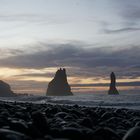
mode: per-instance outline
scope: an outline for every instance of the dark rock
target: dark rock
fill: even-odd
[[[61,134],[60,128],[54,127],[56,128],[51,128],[49,132],[50,135],[55,138],[60,138],[60,132]]]
[[[116,77],[113,71],[110,76],[111,81],[110,86],[110,90],[109,88],[108,94],[116,95],[119,94],[118,90],[116,88]]]
[[[61,122],[65,121],[64,120],[58,117],[54,117],[52,120],[51,118],[49,124],[50,124],[52,128],[59,127],[60,129],[61,125]]]
[[[54,140],[51,136],[47,135],[46,135],[43,140]]]
[[[127,129],[132,128],[130,127],[134,127],[130,124],[132,123],[126,119],[123,119],[122,122],[123,126]]]
[[[53,117],[56,113],[61,112],[61,109],[58,107],[54,107],[56,106],[52,107],[48,107],[47,109],[45,109],[46,116],[49,117]]]
[[[53,140],[69,140],[71,139],[61,138],[58,138],[56,139]]]
[[[122,119],[117,117],[112,117],[108,119],[105,119],[105,120],[102,119],[103,121],[100,120],[100,123],[99,124],[100,126],[105,126],[114,129],[114,128],[118,128],[118,129],[120,128],[121,129],[123,127],[124,128],[124,126],[122,126],[124,124],[122,123]],[[119,127],[119,128],[118,127]]]
[[[0,80],[0,96],[4,97],[15,96],[15,95],[11,89],[10,85]]]
[[[28,120],[29,119],[29,115],[26,113],[21,112],[23,111],[18,111],[20,112],[16,112],[14,116],[15,118],[26,119]]]
[[[111,129],[106,127],[102,128],[100,128],[96,130],[95,131],[93,135],[93,139],[94,139],[97,140],[95,139],[100,140],[121,140],[120,136],[115,132]]]
[[[68,105],[36,104],[32,103],[10,102],[6,102],[0,101],[0,140],[24,140],[28,136],[35,140],[75,140],[119,140],[124,137],[124,140],[129,140],[128,138],[134,139],[138,137],[139,139],[140,129],[139,125],[140,119],[140,115],[139,117],[140,112],[139,110],[125,109],[104,108],[100,107],[85,107],[74,105],[70,106]],[[134,126],[133,131],[127,131]]]
[[[81,128],[81,124],[80,126],[77,122],[70,122],[66,125],[64,126],[69,127],[71,127],[80,129]]]
[[[76,117],[74,118],[79,118],[83,116],[84,116],[83,112],[79,111],[81,110],[74,109],[72,109],[68,111],[72,114],[74,114],[72,115]]]
[[[63,69],[60,68],[56,73],[54,78],[48,85],[48,87],[46,95],[53,96],[62,96],[73,95],[71,91],[71,89],[68,83],[67,78],[66,71],[67,70]]]
[[[130,129],[123,138],[123,140],[140,140],[140,127],[134,127]]]
[[[43,137],[43,134],[39,131],[37,127],[35,126],[30,122],[29,124],[28,122],[28,135],[32,137],[33,138],[38,138]]]
[[[84,140],[93,140],[93,130],[91,129],[86,129],[88,128],[84,129],[81,129],[81,130],[83,137]]]
[[[74,121],[75,119],[72,115],[68,115],[64,117],[64,120],[69,121]]]
[[[46,134],[49,128],[48,127],[48,123],[47,118],[44,113],[43,115],[41,112],[37,111],[35,113],[34,111],[31,115],[33,121],[33,125],[37,126],[36,127],[40,132],[45,134],[45,132]]]
[[[123,129],[117,129],[117,134],[122,138],[123,138],[127,131]]]
[[[65,128],[62,130],[61,131],[61,136],[59,137],[64,138],[69,138],[71,140],[83,140],[83,136],[80,130],[79,130],[75,128],[69,127],[70,128]]]
[[[29,137],[21,133],[15,131],[4,129],[0,129],[0,139],[3,140],[31,140]]]
[[[92,128],[92,124],[93,124],[91,119],[89,118],[84,118],[80,120],[79,124],[88,128]]]
[[[138,122],[140,122],[140,118],[132,118],[130,121],[134,122],[136,124]]]
[[[107,123],[113,123],[115,125],[116,124],[120,124],[122,122],[122,118],[116,117],[113,117],[109,118],[107,121],[106,119]]]
[[[9,117],[10,115],[8,111],[5,110],[1,112],[0,115],[5,117]]]
[[[139,126],[140,128],[140,121],[136,123],[135,126]]]
[[[25,133],[26,134],[28,130],[28,127],[26,123],[25,122],[17,121],[13,121],[15,120],[11,121],[10,125],[10,129],[11,129],[15,131],[22,132],[20,133]]]
[[[102,113],[101,120],[106,120],[112,117],[114,115],[110,112],[105,112],[103,115]]]
[[[63,112],[59,112],[54,116],[57,117],[63,118],[68,115],[67,113]]]

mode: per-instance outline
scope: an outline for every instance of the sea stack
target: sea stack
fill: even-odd
[[[58,69],[53,80],[48,84],[48,88],[46,94],[46,95],[51,96],[64,96],[73,95],[71,91],[70,85],[68,83],[67,78],[66,71],[65,69],[61,69],[60,67],[59,71]]]
[[[118,95],[119,93],[117,89],[116,88],[116,77],[114,72],[112,72],[110,76],[111,81],[110,86],[110,90],[109,88],[108,94],[114,95]]]
[[[0,81],[0,97],[6,97],[15,96],[14,92],[12,91],[10,85],[6,83],[1,80]]]

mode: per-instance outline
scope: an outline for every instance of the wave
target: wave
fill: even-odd
[[[0,97],[0,100],[5,101],[12,101],[24,102],[41,103],[59,104],[63,104],[72,105],[77,104],[81,106],[85,106],[96,107],[94,106],[103,107],[109,107],[114,108],[112,107],[119,108],[124,108],[139,109],[140,111],[140,94],[124,94],[116,96],[112,95],[100,94],[88,94],[84,95],[78,94],[79,95],[69,96],[57,96],[51,97],[53,96],[37,96],[33,95],[27,96],[7,97]]]

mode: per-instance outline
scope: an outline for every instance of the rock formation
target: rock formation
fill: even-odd
[[[116,77],[113,71],[110,76],[111,81],[110,86],[110,90],[109,88],[108,94],[111,94],[116,95],[117,94],[118,96],[119,93],[117,89],[116,88]]]
[[[66,70],[64,69],[59,68],[61,69],[57,70],[57,71],[54,78],[48,85],[48,87],[46,95],[53,96],[62,96],[73,95],[71,91],[71,89],[68,83],[67,79]]]
[[[10,85],[0,80],[0,95],[1,97],[5,97],[14,96],[15,95],[11,89],[11,87],[9,86]]]

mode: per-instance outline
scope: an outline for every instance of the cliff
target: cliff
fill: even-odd
[[[14,92],[12,91],[10,85],[0,80],[0,96],[3,97],[15,96]]]

